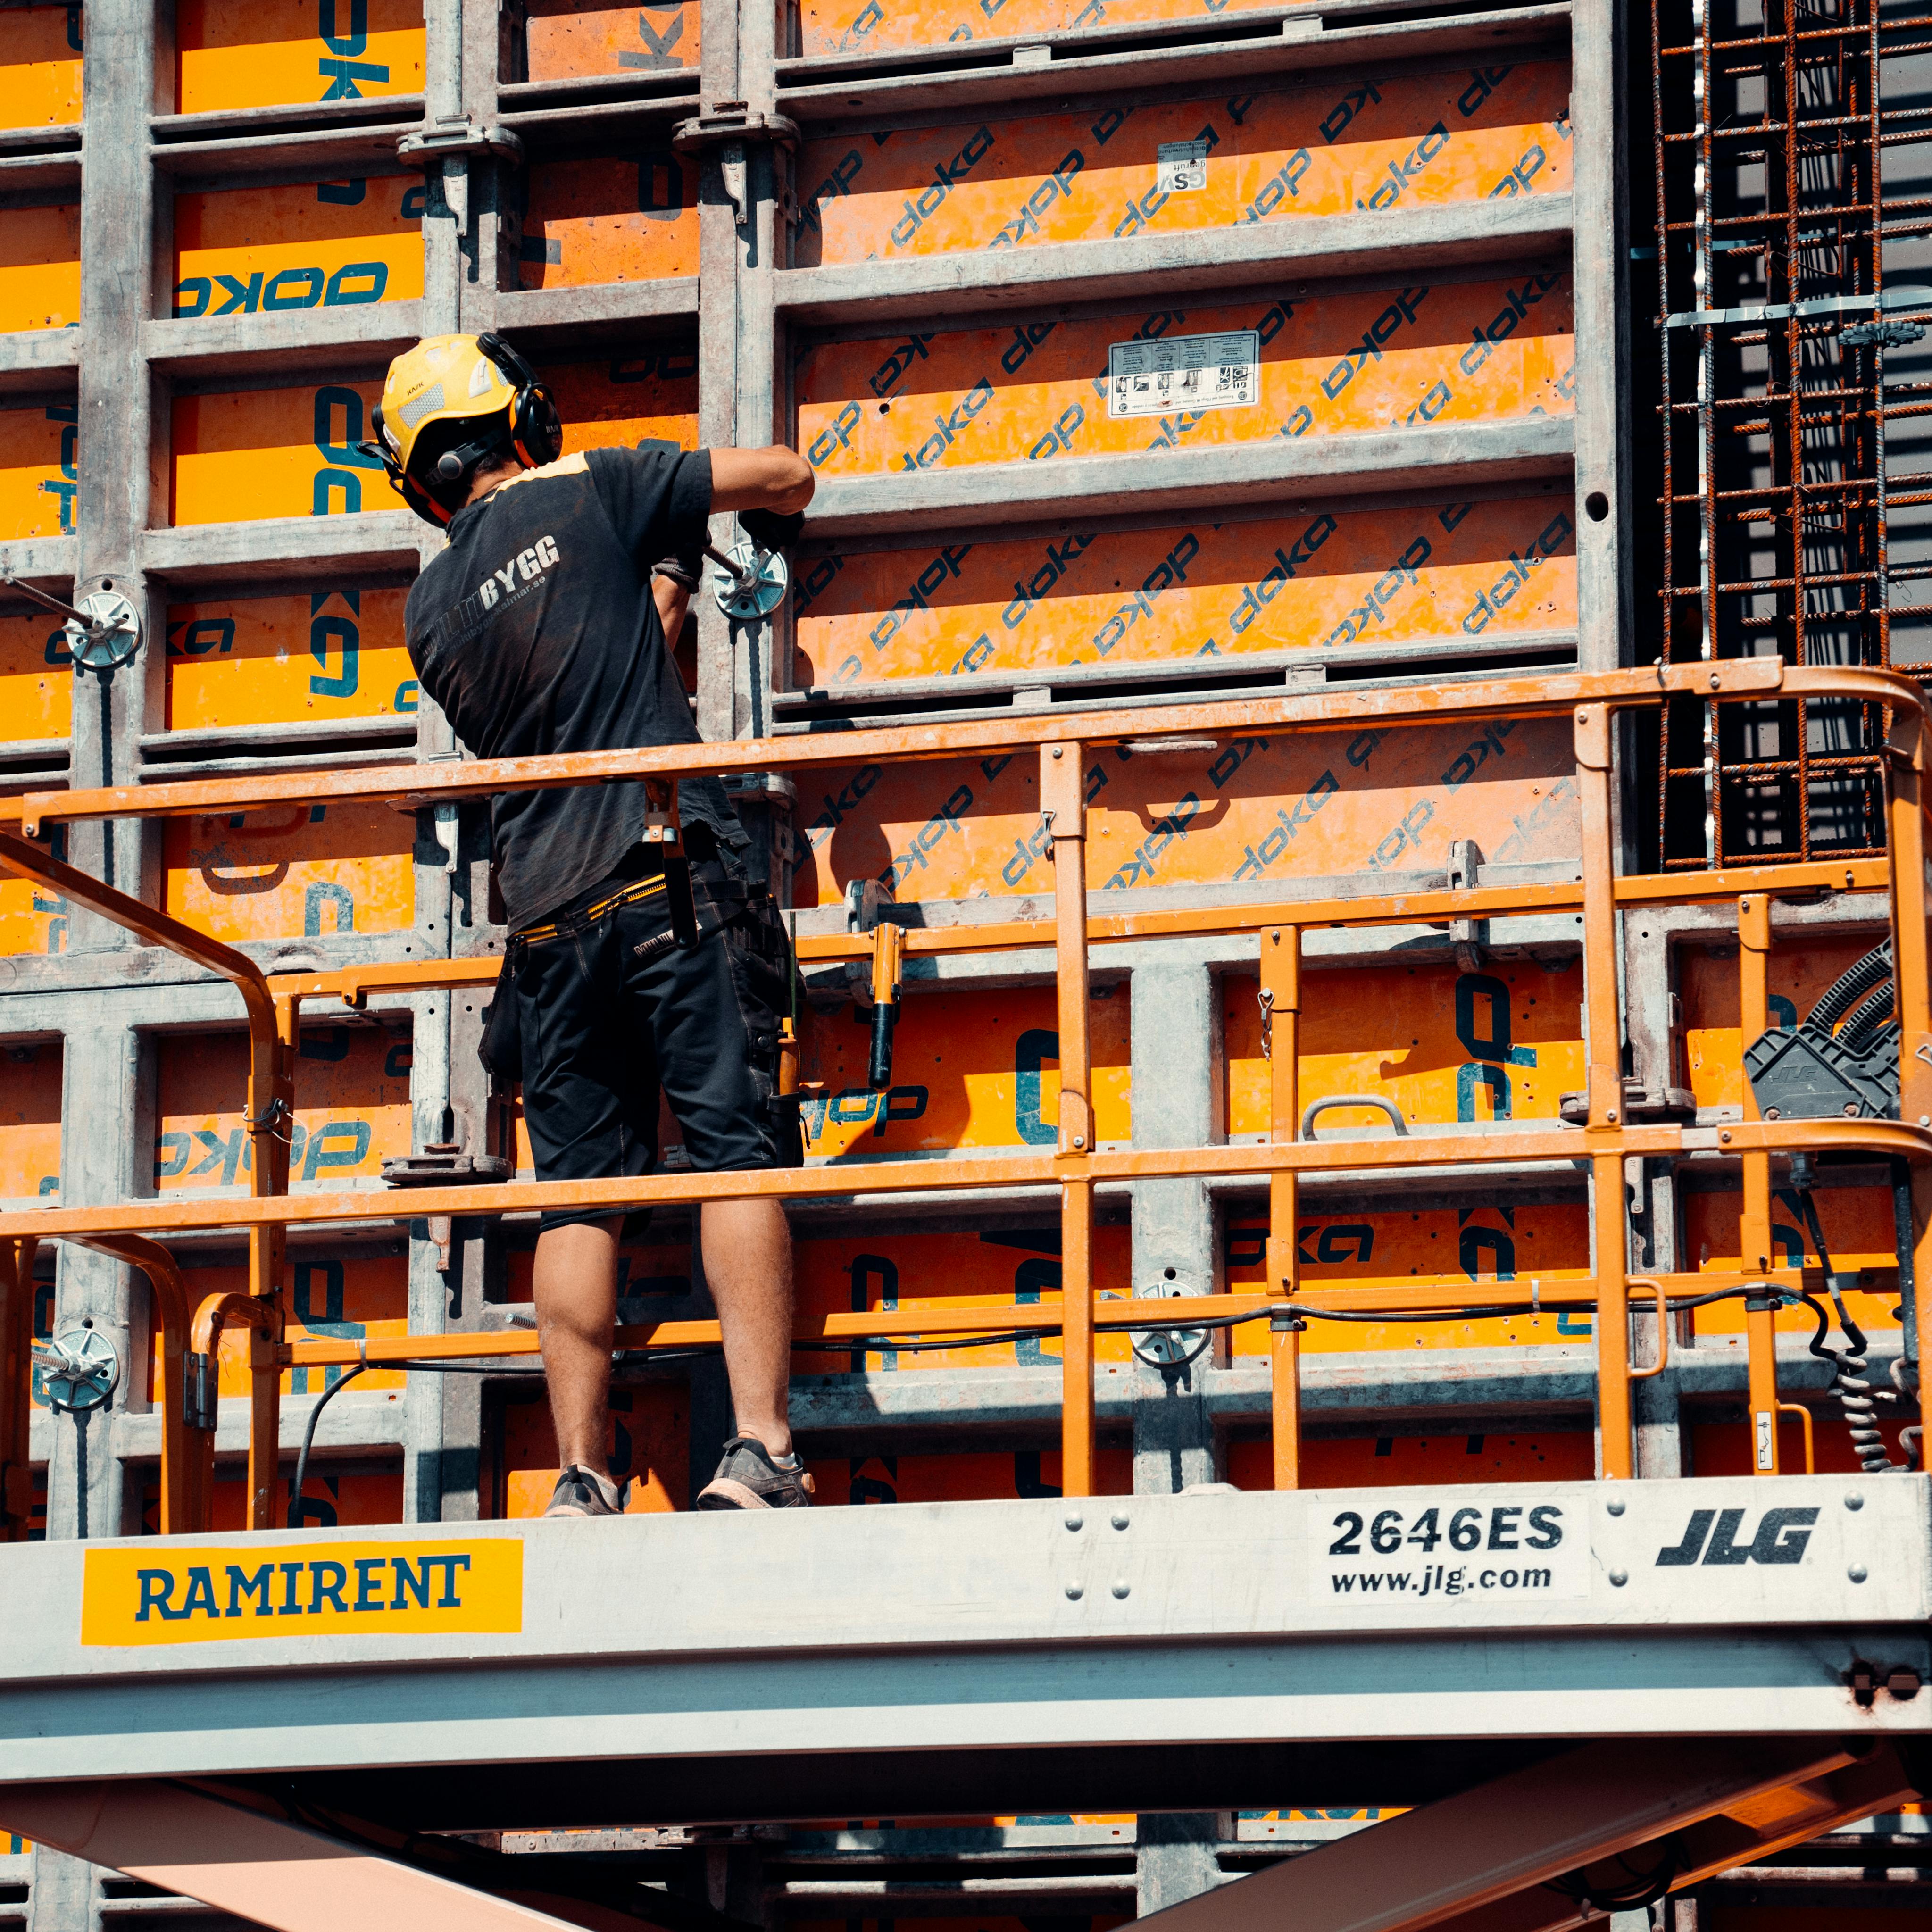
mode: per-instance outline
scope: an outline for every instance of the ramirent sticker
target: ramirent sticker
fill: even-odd
[[[1258,332],[1243,331],[1221,334],[1130,340],[1109,346],[1108,415],[1115,418],[1252,404],[1259,400]]]
[[[347,1541],[292,1546],[262,1540],[236,1546],[91,1550],[86,1552],[80,1639],[83,1646],[142,1646],[344,1633],[518,1633],[523,1618],[523,1541],[514,1536],[412,1545],[400,1542]]]
[[[1589,1553],[1582,1510],[1575,1506],[1550,1502],[1458,1504],[1452,1494],[1426,1506],[1320,1510],[1313,1521],[1309,1568],[1311,1591],[1319,1600],[1359,1598],[1409,1604],[1474,1597],[1498,1606],[1581,1598],[1588,1594]]]

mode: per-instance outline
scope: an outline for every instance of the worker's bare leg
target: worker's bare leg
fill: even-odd
[[[536,1250],[533,1287],[539,1336],[561,1467],[578,1465],[607,1477],[608,1403],[616,1301],[617,1247],[620,1216],[596,1222],[572,1224],[543,1232]]]
[[[707,1201],[700,1211],[704,1270],[719,1313],[736,1428],[740,1432],[756,1437],[773,1456],[785,1456],[792,1448],[788,1412],[793,1294],[792,1255],[788,1223],[782,1204],[774,1198]]]

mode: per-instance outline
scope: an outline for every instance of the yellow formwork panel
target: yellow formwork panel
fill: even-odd
[[[14,7],[7,10],[4,34],[0,35],[0,130],[77,123],[82,116],[82,8],[78,4]]]
[[[1036,1228],[940,1234],[904,1232],[887,1226],[872,1236],[800,1239],[795,1248],[798,1306],[808,1321],[832,1314],[947,1308],[961,1304],[1058,1307],[1062,1300],[1059,1226],[1050,1216]],[[1059,1336],[1036,1336],[1003,1342],[928,1349],[816,1350],[796,1357],[796,1373],[815,1375],[1056,1364],[1063,1358]],[[1129,1299],[1132,1293],[1130,1232],[1124,1225],[1104,1224],[1093,1230],[1093,1268],[1096,1291],[1102,1299]],[[1124,1366],[1132,1360],[1129,1336],[1123,1331],[1096,1336],[1096,1357],[1102,1363]],[[986,1333],[999,1332],[998,1313],[986,1323]]]
[[[428,193],[419,176],[364,177],[177,194],[174,200],[174,282],[171,312],[180,318],[290,312],[417,298],[422,294],[422,226]]]
[[[1585,1077],[1581,964],[1574,957],[1547,968],[1532,960],[1498,961],[1487,970],[1466,974],[1451,966],[1386,967],[1309,972],[1300,1028],[1299,1090],[1304,1106],[1330,1094],[1378,1094],[1395,1103],[1410,1122],[1436,1124],[1557,1118],[1561,1093],[1581,1090]],[[1253,981],[1228,981],[1226,987],[1224,1030],[1227,1131],[1265,1136],[1269,1130],[1269,1064],[1262,1055],[1260,1011]],[[1352,1108],[1324,1114],[1318,1132],[1356,1127],[1387,1129],[1386,1118],[1375,1109]]]
[[[531,289],[661,279],[698,273],[697,160],[662,146],[619,156],[539,161],[531,166],[518,273],[520,286]]]
[[[801,1082],[808,1084],[801,1113],[809,1156],[860,1161],[971,1150],[1051,1146],[1057,1141],[1059,1087],[1054,990],[1050,986],[911,993],[904,1001],[895,1040],[892,1085],[880,1094],[866,1084],[871,1020],[856,1007],[801,1013]],[[1090,1017],[1090,1095],[1100,1144],[1126,1142],[1131,1136],[1130,1011],[1126,990],[1097,986]],[[668,1108],[661,1112],[660,1147],[682,1148],[682,1133]],[[532,1162],[518,1100],[516,1120],[517,1162],[526,1170]]]
[[[542,373],[553,391],[563,424],[563,452],[566,455],[591,448],[627,446],[650,439],[672,441],[689,450],[698,448],[698,361],[694,344],[676,342],[642,342],[627,355],[592,362],[543,364]]]
[[[1471,1306],[1483,1306],[1496,1283],[1535,1278],[1550,1284],[1590,1276],[1588,1212],[1578,1204],[1496,1204],[1415,1210],[1304,1214],[1295,1229],[1301,1286],[1317,1301],[1324,1285],[1400,1286],[1412,1276],[1467,1278]],[[1300,1341],[1304,1352],[1528,1346],[1586,1346],[1594,1331],[1588,1312],[1521,1311],[1505,1316],[1426,1323],[1311,1321]],[[1258,1288],[1265,1284],[1266,1215],[1257,1210],[1231,1210],[1222,1239],[1226,1278],[1230,1288]],[[1258,1356],[1269,1353],[1269,1332],[1263,1322],[1233,1330],[1233,1352]]]
[[[1594,1475],[1594,1441],[1590,1430],[1538,1434],[1405,1436],[1328,1438],[1304,1436],[1300,1453],[1300,1485],[1304,1489],[1345,1488],[1588,1480]],[[1244,1490],[1274,1488],[1271,1446],[1267,1440],[1242,1439],[1228,1444],[1226,1479]]]
[[[635,0],[620,5],[597,0],[526,0],[524,33],[525,78],[535,82],[584,76],[695,68],[699,64],[701,21],[700,0],[661,0],[640,7]]]
[[[613,1478],[630,1484],[626,1514],[665,1514],[687,1508],[689,1492],[689,1399],[683,1383],[620,1384],[612,1389],[605,1448]],[[540,1516],[548,1506],[561,1468],[548,1403],[542,1390],[511,1388],[505,1393],[500,1426],[484,1453],[494,1463],[494,1516],[513,1520]]]
[[[1106,453],[1132,453],[1574,412],[1575,370],[1569,275],[1554,267],[1504,280],[1372,290],[976,329],[887,335],[821,345],[805,352],[796,370],[797,441],[822,476],[871,475]],[[1242,371],[1241,401],[1152,415],[1118,415],[1108,379],[1112,348],[1137,357],[1175,338],[1234,338],[1251,333],[1258,345],[1258,373]]]
[[[799,181],[811,184],[794,258],[799,266],[1241,226],[1255,222],[1568,191],[1571,179],[1567,64],[1546,62],[1370,81],[1319,80],[1292,88],[1012,120],[978,119],[925,128],[814,139],[800,148]]]
[[[77,202],[0,211],[0,332],[28,332],[78,326],[80,318],[80,218]],[[4,98],[4,69],[0,69],[0,98]]]
[[[1430,638],[1487,645],[1514,634],[1573,627],[1576,621],[1575,533],[1570,513],[1550,497],[1488,502],[1194,522],[1125,532],[1073,530],[1041,538],[820,555],[802,565],[796,610],[795,686],[835,688],[856,682],[1225,656],[1294,648],[1323,650]]]
[[[176,112],[193,113],[419,93],[423,86],[425,38],[422,0],[176,0]]]
[[[0,874],[0,956],[29,954],[56,955],[66,950],[70,919],[68,903],[62,897],[28,880],[7,874]],[[56,858],[64,860],[67,855],[64,828],[56,828],[56,836],[44,846]]]
[[[1684,1076],[1701,1107],[1738,1106],[1744,1096],[1739,1006],[1739,980],[1735,944],[1713,948],[1687,946],[1679,951],[1679,994],[1683,1010]],[[1781,945],[1773,950],[1768,968],[1770,1016],[1773,1027],[1794,1028],[1808,1017],[1819,997],[1850,966],[1872,949],[1866,939],[1808,935],[1801,945]]]
[[[1744,1477],[1755,1474],[1755,1438],[1752,1421],[1742,1418],[1736,1421],[1687,1423],[1687,1474],[1696,1477]],[[1846,1426],[1828,1403],[1814,1412],[1813,1432],[1816,1470],[1820,1473],[1860,1474],[1861,1468]],[[1713,1916],[1721,1932],[1805,1932],[1820,1924],[1816,1915],[1774,1912],[1739,1912],[1720,1908]],[[1778,1418],[1778,1467],[1785,1472],[1804,1473],[1808,1466],[1802,1420],[1788,1412]],[[1881,1418],[1879,1426],[1887,1455],[1894,1464],[1904,1465],[1909,1460],[1899,1438],[1899,1431],[1910,1419]],[[1916,1919],[1922,1932],[1932,1929],[1932,1912],[1902,1915],[1907,1926]],[[1887,1913],[1888,1932],[1894,1915]]]
[[[164,833],[164,910],[215,938],[231,942],[352,932],[395,932],[409,928],[414,916],[413,815],[381,804],[298,805],[251,814],[170,820]]]
[[[298,1252],[286,1262],[286,1338],[290,1341],[314,1338],[356,1339],[399,1336],[408,1333],[407,1262],[400,1255],[370,1256],[350,1250],[333,1258]],[[247,1398],[251,1390],[249,1330],[224,1328],[218,1349],[219,1393],[223,1398]],[[188,1268],[182,1270],[191,1306],[198,1306],[205,1297],[220,1294],[246,1294],[248,1270],[238,1266]],[[298,1366],[283,1372],[280,1385],[284,1395],[319,1394],[341,1379],[342,1369]],[[369,1369],[356,1377],[356,1395],[388,1391],[386,1400],[399,1402],[408,1378],[401,1369]],[[148,1400],[156,1402],[162,1369],[162,1339],[157,1334],[148,1365]]]
[[[893,1085],[882,1095],[866,1085],[871,1012],[854,1006],[805,1019],[800,1078],[824,1086],[801,1109],[811,1154],[862,1160],[949,1150],[1055,1144],[1060,1088],[1054,989],[1048,986],[992,990],[914,991],[904,1000],[894,1040]],[[1124,987],[1096,986],[1090,1016],[1090,1097],[1098,1143],[1126,1142],[1131,1136],[1130,1002]]]
[[[166,729],[178,730],[413,713],[418,708],[418,688],[404,640],[404,590],[332,586],[294,596],[205,601],[170,605],[166,614]]]
[[[379,1177],[382,1159],[410,1151],[410,1046],[407,1040],[371,1024],[304,1029],[296,1072],[295,1120],[290,1150],[290,1184],[319,1183],[337,1190]],[[161,1036],[158,1049],[158,1129],[154,1158],[154,1185],[163,1192],[244,1186],[253,1166],[245,1120],[248,1048],[245,1036],[238,1034]]]
[[[0,1198],[17,1202],[58,1201],[60,1193],[63,1049],[59,1040],[28,1040],[0,1044]]]
[[[1890,1190],[1878,1187],[1820,1187],[1813,1197],[1834,1270],[1897,1268],[1900,1257]],[[1741,1193],[1689,1192],[1683,1197],[1685,1265],[1694,1270],[1736,1272],[1741,1269]],[[1818,1267],[1820,1261],[1804,1222],[1798,1196],[1774,1170],[1772,1195],[1772,1239],[1780,1265]],[[1900,1328],[1896,1276],[1888,1273],[1885,1291],[1855,1290],[1844,1297],[1852,1318],[1868,1333],[1896,1332]],[[1693,1312],[1699,1340],[1724,1338],[1715,1346],[1744,1348],[1743,1302],[1733,1299],[1707,1305]],[[1808,1308],[1780,1309],[1774,1318],[1780,1335],[1808,1339],[1816,1330],[1816,1320]]]
[[[1124,746],[1088,752],[1087,875],[1097,894],[1126,889],[1408,871],[1445,865],[1452,838],[1473,839],[1491,865],[1555,860],[1579,849],[1574,749],[1565,722],[1468,722],[1419,728],[1232,739],[1214,752],[1128,756]],[[832,769],[802,789],[798,813],[806,836],[793,886],[796,904],[836,904],[850,880],[892,877],[901,901],[1052,892],[1052,862],[1038,806],[1038,760],[1030,756]]]
[[[55,620],[38,615],[0,617],[0,740],[11,742],[63,739],[70,729],[74,676],[64,631]]]
[[[382,382],[379,376],[364,381],[176,397],[171,404],[171,523],[176,526],[313,515],[351,514],[401,508],[380,462],[354,447],[371,434],[370,412],[380,399]]]
[[[78,482],[78,410],[74,404],[56,404],[0,410],[0,540],[17,540],[74,532]]]
[[[401,1468],[334,1468],[330,1460],[312,1461],[304,1481],[300,1527],[308,1530],[400,1522],[405,1520]],[[246,1482],[238,1466],[226,1470],[218,1465],[212,1493],[211,1531],[238,1534],[250,1529]],[[160,1493],[158,1480],[149,1483],[142,1491],[142,1533],[159,1534]],[[279,1484],[274,1518],[278,1528],[287,1524],[292,1468]]]
[[[1244,12],[1273,0],[790,0],[794,44],[803,56],[878,51],[1160,20],[1205,25],[1225,14]]]

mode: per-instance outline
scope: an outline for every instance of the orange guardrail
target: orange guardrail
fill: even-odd
[[[1310,1316],[1429,1312],[1469,1300],[1468,1284],[1438,1279],[1304,1294],[1294,1234],[1300,1176],[1520,1163],[1588,1164],[1595,1239],[1592,1276],[1482,1289],[1495,1308],[1589,1306],[1596,1310],[1603,1474],[1632,1474],[1631,1380],[1630,1287],[1654,1298],[1804,1288],[1804,1270],[1776,1266],[1769,1226],[1771,1161],[1796,1153],[1863,1154],[1911,1167],[1916,1269],[1932,1267],[1932,1006],[1928,1006],[1924,818],[1928,706],[1916,686],[1884,671],[1797,668],[1756,658],[1620,673],[1486,680],[1431,689],[1349,691],[1093,714],[1063,714],[489,763],[379,767],[29,794],[0,806],[26,832],[87,818],[245,811],[298,797],[436,802],[544,786],[1035,749],[1055,884],[1053,917],[897,932],[908,955],[1052,946],[1055,956],[1062,1079],[1058,1143],[1052,1152],[933,1162],[846,1163],[794,1170],[289,1196],[286,1152],[299,1010],[304,1001],[485,982],[496,958],[399,963],[270,976],[245,956],[54,860],[14,832],[0,829],[0,863],[234,981],[243,996],[251,1041],[248,1123],[254,1150],[251,1198],[191,1203],[172,1199],[0,1214],[0,1300],[20,1325],[34,1242],[82,1240],[148,1270],[164,1330],[164,1528],[206,1526],[214,1421],[208,1365],[221,1325],[247,1324],[250,1336],[250,1522],[271,1527],[279,1465],[279,1373],[283,1366],[496,1358],[538,1352],[533,1334],[284,1342],[281,1300],[286,1231],[294,1226],[498,1214],[563,1206],[682,1204],[752,1195],[793,1198],[1049,1184],[1060,1188],[1063,1300],[1059,1310],[998,1304],[822,1317],[802,1340],[1058,1330],[1063,1338],[1063,1489],[1071,1496],[1094,1487],[1094,1337],[1100,1330],[1270,1320],[1275,1481],[1292,1486],[1300,1468],[1300,1332]],[[1546,716],[1571,712],[1582,848],[1573,880],[1089,916],[1083,779],[1088,746],[1192,737],[1422,722],[1449,714]],[[1304,933],[1319,927],[1485,917],[1565,908],[1580,913],[1586,1022],[1586,1124],[1582,1128],[1319,1142],[1304,1134],[1298,1059]],[[1766,1030],[1770,898],[1816,888],[1888,891],[1898,990],[1901,1120],[1756,1120],[1723,1126],[1633,1125],[1624,1118],[1616,920],[1622,908],[1728,902],[1738,911],[1741,1019],[1747,1040]],[[1613,714],[1677,698],[1756,701],[1802,695],[1846,697],[1886,706],[1889,859],[1617,878],[1612,808]],[[1250,932],[1256,936],[1269,1043],[1270,1138],[1262,1146],[1099,1151],[1094,1138],[1088,1031],[1090,949],[1096,940]],[[1096,1186],[1150,1177],[1265,1177],[1270,1198],[1266,1292],[1160,1301],[1159,1316],[1095,1298],[1091,1247]],[[1629,1157],[1735,1158],[1743,1172],[1742,1268],[1736,1275],[1629,1274],[1622,1163]],[[243,1228],[250,1240],[248,1294],[211,1297],[195,1312],[158,1234]],[[649,1352],[716,1343],[715,1322],[666,1322],[620,1332],[619,1346]],[[1753,1408],[1776,1411],[1775,1360],[1768,1316],[1747,1324]],[[25,1392],[0,1400],[0,1461],[24,1466]],[[801,940],[805,959],[862,958],[876,941],[843,934]],[[1920,1352],[1932,1348],[1932,1311],[1918,1300]]]

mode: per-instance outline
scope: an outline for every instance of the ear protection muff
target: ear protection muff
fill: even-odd
[[[520,460],[530,467],[540,467],[556,460],[562,452],[562,430],[560,418],[550,392],[536,373],[506,340],[491,332],[478,337],[478,348],[494,363],[517,391],[509,412],[510,438]]]

